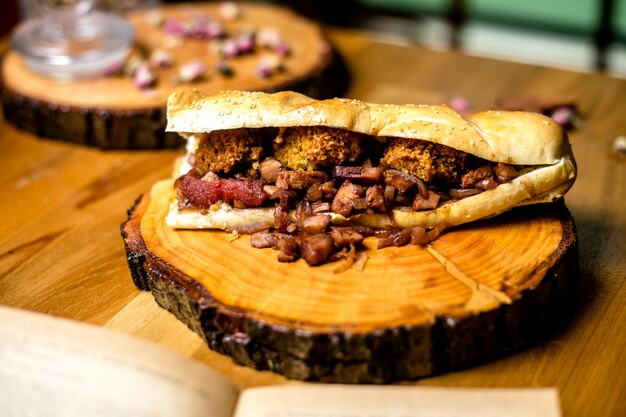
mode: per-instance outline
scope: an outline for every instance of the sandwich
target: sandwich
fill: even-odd
[[[338,98],[319,101],[294,92],[263,93],[259,92],[227,91],[209,96],[195,90],[177,90],[168,98],[167,131],[177,132],[187,140],[187,154],[175,169],[175,179],[166,223],[175,229],[219,229],[236,233],[251,233],[251,246],[277,248],[279,261],[293,261],[302,258],[312,266],[352,255],[366,237],[378,237],[378,247],[429,244],[448,228],[500,214],[516,206],[551,202],[561,198],[575,182],[576,166],[566,134],[556,122],[546,116],[529,112],[483,111],[464,117],[445,105],[398,105],[366,103],[358,100]]]

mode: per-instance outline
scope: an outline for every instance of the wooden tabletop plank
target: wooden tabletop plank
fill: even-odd
[[[513,355],[461,371],[416,381],[419,385],[495,387],[557,386],[565,416],[626,416],[626,357],[623,353],[626,339],[623,323],[626,318],[626,290],[625,286],[626,254],[626,158],[618,158],[611,149],[615,136],[626,135],[626,80],[601,75],[512,63],[425,49],[420,46],[382,41],[362,33],[334,29],[330,36],[345,57],[354,78],[346,95],[364,100],[397,103],[446,103],[455,97],[466,97],[476,110],[492,107],[499,96],[572,97],[582,114],[586,126],[570,135],[579,170],[579,178],[565,199],[578,227],[581,273],[574,314],[563,329],[545,341]],[[280,376],[233,365],[232,360],[209,350],[197,336],[155,304],[150,295],[136,290],[130,278],[118,229],[133,201],[155,182],[170,175],[172,163],[180,151],[132,152],[104,152],[40,139],[20,132],[3,122],[0,131],[0,250],[0,303],[87,322],[138,336],[197,359],[219,370],[241,387],[265,385],[285,382]]]

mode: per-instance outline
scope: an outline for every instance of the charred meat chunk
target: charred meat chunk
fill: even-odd
[[[279,172],[276,182],[276,186],[283,189],[294,190],[305,190],[315,184],[320,184],[328,181],[328,175],[322,171],[314,171],[300,170],[288,171],[287,170]]]
[[[402,171],[415,176],[426,182],[435,181],[445,183],[457,183],[462,173],[466,170],[470,159],[467,153],[442,145],[420,140],[399,138],[389,138],[387,147],[381,161],[382,165]]]
[[[427,191],[427,196],[425,199],[420,193],[416,194],[412,204],[412,208],[414,211],[418,211],[431,210],[436,208],[438,204],[440,199],[440,195],[436,193],[431,191]]]
[[[334,251],[334,246],[332,238],[328,234],[324,233],[325,234],[316,234],[303,237],[301,243],[302,258],[310,265],[317,265],[323,263],[331,256]]]
[[[337,192],[331,206],[332,211],[345,217],[349,216],[354,206],[355,201],[362,196],[364,192],[364,188],[358,185],[354,184],[347,180],[342,185]]]
[[[318,126],[282,127],[274,141],[274,156],[285,166],[292,169],[314,169],[318,167],[354,162],[361,158],[366,148],[368,141],[366,135],[341,129]]]
[[[346,247],[352,244],[352,245],[361,243],[364,239],[364,236],[360,233],[349,227],[332,227],[330,235],[334,243],[338,247]]]
[[[379,185],[375,185],[367,188],[366,193],[365,202],[366,200],[366,206],[374,211],[383,212],[386,210],[385,199],[384,194],[383,187]]]
[[[318,214],[305,218],[302,222],[302,231],[309,234],[314,234],[321,233],[325,232],[330,224],[331,219],[330,215],[322,214]]]
[[[211,171],[218,173],[229,173],[233,171],[237,165],[242,163],[258,161],[262,155],[262,149],[263,136],[260,129],[241,128],[241,129],[218,130],[208,133],[198,134],[199,138],[199,143],[194,155],[194,164],[195,168],[203,173]]]
[[[273,184],[275,183],[282,168],[282,164],[274,158],[269,157],[263,160],[259,165],[258,169],[262,179],[268,184]]]

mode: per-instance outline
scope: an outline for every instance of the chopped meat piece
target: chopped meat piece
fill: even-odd
[[[294,256],[298,255],[299,250],[299,246],[294,236],[288,235],[284,235],[280,234],[277,243],[276,248],[285,254]]]
[[[337,192],[337,190],[335,187],[334,179],[324,183],[320,186],[320,191],[322,192],[322,196],[323,200],[329,201],[333,200]]]
[[[346,180],[341,186],[337,192],[331,206],[333,212],[343,215],[344,217],[348,217],[354,206],[354,201],[363,195],[364,191],[363,187],[351,183],[350,181]]]
[[[463,188],[474,188],[477,183],[481,180],[493,176],[493,168],[489,165],[485,165],[473,170],[468,172],[464,175],[462,177],[461,183]]]
[[[273,184],[276,182],[279,173],[282,168],[282,164],[277,160],[271,157],[267,158],[260,163],[258,168],[262,179],[269,184]]]
[[[314,234],[302,238],[301,246],[302,254],[302,258],[310,265],[317,265],[327,260],[334,251],[334,246],[333,241],[329,235],[330,234]]]
[[[235,201],[239,201],[242,207],[256,207],[262,204],[268,197],[263,188],[261,183],[253,180],[241,179],[218,179],[208,182],[194,178],[193,176],[188,174],[179,178],[175,184],[176,189],[183,198],[181,202],[184,207],[194,207],[207,208],[219,201],[224,201],[231,204]]]
[[[255,129],[241,128],[243,129],[218,130],[208,133],[198,134],[199,138],[199,143],[194,155],[195,159],[195,168],[204,173],[208,171],[230,173],[239,163],[251,162],[258,161],[262,155],[262,144],[263,138],[260,129]]]
[[[280,262],[295,262],[299,257],[296,255],[292,254],[288,254],[284,252],[280,251],[277,256],[277,260]]]
[[[295,238],[290,235],[282,233],[262,232],[258,232],[251,235],[250,240],[251,246],[257,248],[268,248],[279,249],[278,244],[280,239],[287,240],[292,239],[295,243]]]
[[[349,180],[353,182],[364,184],[374,184],[379,183],[382,179],[382,175],[383,169],[380,167],[364,167],[342,166],[336,165],[333,169],[333,177],[342,180]]]
[[[366,193],[366,203],[367,207],[372,209],[376,211],[383,212],[386,210],[384,192],[382,186],[378,185],[374,185],[367,188]]]
[[[427,182],[436,181],[446,183],[458,182],[461,172],[465,171],[469,162],[468,154],[446,146],[420,140],[397,138],[389,138],[387,147],[381,161],[382,165],[406,172]]]
[[[317,183],[319,184],[314,184],[310,187],[309,188],[306,193],[306,200],[313,202],[321,200],[323,196],[321,189],[321,184]]]
[[[510,181],[518,176],[517,170],[510,165],[502,163],[498,163],[494,170],[496,178],[499,183],[505,183]]]
[[[274,140],[275,156],[282,164],[292,169],[314,169],[318,167],[357,161],[362,155],[368,142],[365,135],[340,129],[320,126],[302,127],[293,127],[281,128],[279,134]]]
[[[430,210],[435,209],[439,203],[440,197],[437,193],[428,190],[428,196],[429,197],[425,198],[418,193],[413,201],[412,206],[413,210],[417,211]]]
[[[330,224],[331,219],[330,215],[321,214],[317,214],[310,217],[305,218],[302,223],[302,229],[305,233],[314,234],[321,233],[325,232]]]
[[[332,227],[330,235],[334,243],[338,247],[344,247],[348,246],[352,244],[356,244],[360,243],[364,240],[364,236],[353,229],[349,227]]]
[[[323,183],[328,181],[328,175],[322,171],[293,170],[295,171],[281,171],[278,175],[276,182],[276,186],[283,189],[294,190],[305,190],[315,184]]]

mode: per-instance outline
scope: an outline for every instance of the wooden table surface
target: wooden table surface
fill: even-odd
[[[626,416],[626,213],[626,157],[619,158],[611,151],[614,137],[626,134],[626,81],[601,75],[551,69],[436,51],[386,41],[358,33],[332,29],[331,37],[349,64],[354,79],[346,96],[377,102],[404,103],[442,103],[459,96],[467,98],[475,109],[491,108],[500,96],[568,96],[574,99],[584,117],[585,127],[570,134],[579,169],[579,178],[565,199],[574,217],[579,233],[581,277],[578,287],[575,312],[565,327],[547,340],[507,357],[457,372],[412,382],[421,385],[484,387],[558,387],[564,416]],[[170,176],[172,162],[182,151],[126,152],[106,152],[35,138],[1,121],[0,144],[0,303],[81,321],[142,337],[201,361],[224,373],[240,387],[285,383],[283,377],[234,365],[228,358],[207,349],[201,339],[156,305],[150,294],[138,291],[131,282],[119,229],[129,206],[156,181]]]

